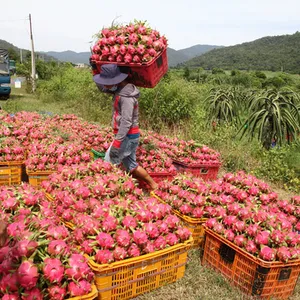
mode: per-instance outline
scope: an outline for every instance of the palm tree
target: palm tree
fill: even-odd
[[[238,113],[239,108],[238,103],[238,88],[230,86],[228,87],[214,87],[210,90],[209,95],[205,100],[205,108],[207,112],[210,121],[216,121],[220,123],[225,122],[238,124],[240,121]]]
[[[300,102],[299,97],[295,92],[290,89],[287,89],[279,91],[274,89],[263,91],[255,97],[249,100],[249,108],[250,114],[241,128],[239,132],[241,132],[241,138],[246,134],[248,134],[252,140],[256,135],[266,149],[270,149],[272,141],[275,140],[280,146],[284,143],[286,139],[291,137],[296,140],[300,129],[299,122],[300,116],[300,112],[297,108],[297,106]]]

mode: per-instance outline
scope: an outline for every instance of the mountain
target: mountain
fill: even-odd
[[[55,58],[60,61],[66,62],[77,63],[82,63],[89,64],[89,58],[91,54],[90,52],[80,52],[78,53],[73,51],[67,50],[69,51],[57,52],[53,51],[43,52],[44,53]]]
[[[0,39],[0,49],[4,49],[9,50],[11,59],[19,60],[20,58],[20,54],[22,51],[22,57],[24,58],[28,57],[31,53],[31,50],[21,49],[6,41]],[[40,52],[36,52],[36,54],[39,58],[44,60],[45,61],[57,60],[55,58],[48,55],[44,53]]]
[[[251,70],[255,70],[284,71],[294,73],[300,73],[300,32],[291,35],[271,36],[264,37],[251,42],[243,43],[238,45],[212,50],[199,56],[193,58],[182,65],[192,67],[202,67],[206,69],[219,68],[232,70],[234,69]]]
[[[191,47],[179,50],[178,51],[174,49],[170,48],[167,49],[168,63],[171,68],[190,59],[194,57],[202,54],[213,49],[221,47],[222,46],[202,45],[196,45]],[[83,63],[88,64],[89,62],[90,52],[80,52],[78,53],[73,51],[67,50],[69,51],[57,52],[49,51],[44,53],[50,56],[54,57],[60,61],[70,62],[75,63]]]

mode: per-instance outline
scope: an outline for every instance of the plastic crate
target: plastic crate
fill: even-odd
[[[33,186],[40,187],[43,180],[48,180],[48,176],[55,172],[56,171],[39,171],[33,172],[26,170],[27,176],[28,174],[29,184],[31,184]]]
[[[127,259],[123,261],[116,262],[109,264],[97,264],[91,259],[89,259],[89,264],[92,270],[94,271],[96,278],[95,282],[98,290],[98,299],[105,300],[130,299],[176,281],[184,276],[185,268],[187,261],[187,253],[192,243],[192,238],[182,243],[178,244],[163,250],[133,258]]]
[[[92,290],[89,294],[81,296],[74,297],[70,298],[67,299],[69,300],[78,300],[82,299],[89,300],[96,299],[98,295],[97,287],[94,285],[92,285]]]
[[[193,166],[174,160],[173,159],[173,164],[176,168],[178,172],[184,173],[185,172],[190,173],[197,177],[199,177],[205,180],[213,180],[217,179],[217,177],[219,170],[221,164],[211,165],[203,165]]]
[[[221,236],[206,228],[205,233],[206,233],[204,249],[202,260],[202,264],[213,268],[229,279],[231,283],[239,288],[243,293],[254,296],[260,299],[288,299],[293,293],[300,271],[300,260],[291,261],[287,263],[277,262],[267,262],[259,258],[253,256]]]
[[[166,49],[161,52],[161,54],[149,62],[144,64],[140,63],[133,63],[129,64],[113,62],[103,61],[97,61],[96,63],[98,71],[101,72],[101,65],[106,64],[117,64],[120,68],[121,72],[124,73],[129,74],[128,79],[137,86],[141,87],[150,88],[155,87],[160,80],[168,71],[168,66],[167,51]]]
[[[100,158],[104,160],[105,154],[104,152],[99,152],[93,149],[91,149],[91,153],[94,160],[96,160]]]
[[[5,162],[0,162],[0,185],[18,185],[21,183],[22,179],[23,161],[15,161],[7,162],[9,161]]]
[[[208,219],[204,218],[194,218],[183,215],[182,213],[172,208],[172,212],[178,216],[181,220],[183,226],[189,229],[192,234],[193,240],[193,248],[197,248],[201,246],[203,243],[205,234],[203,225],[206,221]],[[159,197],[152,191],[150,194],[161,202],[165,204],[168,204]]]

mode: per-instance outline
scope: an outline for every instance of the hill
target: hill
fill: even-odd
[[[22,54],[23,58],[24,58],[28,57],[31,53],[31,51],[29,50],[19,48],[8,42],[0,39],[0,48],[8,50],[13,50],[14,53],[16,57],[12,57],[15,59],[19,60],[20,56],[20,52],[22,49]],[[36,54],[39,58],[44,60],[45,61],[57,60],[55,58],[48,55],[44,53],[40,52],[36,52]],[[11,54],[10,55],[11,57]]]
[[[206,53],[196,57],[184,63],[185,66],[192,67],[202,67],[206,69],[218,68],[227,69],[259,70],[280,71],[284,71],[294,73],[300,73],[300,32],[297,32],[292,35],[268,36],[254,41],[219,49],[214,49]]]
[[[170,48],[167,49],[168,62],[170,67],[173,67],[190,59],[194,57],[202,54],[215,48],[218,48],[222,46],[202,45],[196,45],[191,47],[179,50],[177,50]],[[89,62],[90,52],[79,52],[79,53],[72,51],[68,50],[68,51],[59,52],[55,52],[51,51],[44,53],[55,58],[61,61],[76,63],[84,63],[88,64]]]

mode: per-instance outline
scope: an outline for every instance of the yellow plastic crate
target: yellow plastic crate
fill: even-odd
[[[33,172],[26,170],[27,176],[28,174],[29,184],[31,184],[33,186],[40,187],[43,180],[48,180],[48,176],[55,172],[56,171],[39,171]]]
[[[9,162],[0,162],[0,185],[18,185],[21,183],[22,179],[22,175],[23,161],[13,161]]]
[[[74,297],[70,298],[67,299],[69,300],[82,300],[80,299],[91,300],[97,298],[98,294],[97,287],[94,285],[92,285],[92,290],[89,294],[81,296]]]
[[[98,264],[89,257],[89,265],[94,272],[96,277],[96,284],[98,291],[98,299],[105,300],[130,299],[176,281],[184,276],[185,268],[187,261],[187,253],[193,242],[191,237],[189,240],[163,250],[118,262],[116,262],[109,264]]]
[[[182,213],[172,208],[172,212],[178,216],[181,220],[182,225],[187,228],[189,229],[192,234],[193,240],[194,241],[193,248],[197,248],[201,246],[203,244],[205,235],[205,231],[203,225],[206,221],[208,219],[204,218],[194,218],[183,215]],[[153,192],[149,193],[161,202],[165,204],[168,204],[159,197]]]

